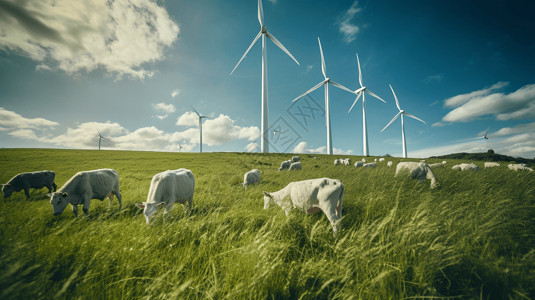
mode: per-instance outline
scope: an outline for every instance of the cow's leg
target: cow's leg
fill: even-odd
[[[53,191],[56,192],[57,188],[57,186],[53,181],[52,185],[53,187]]]
[[[192,198],[190,198],[182,205],[184,205],[185,213],[186,215],[190,215],[192,207]]]
[[[84,201],[83,206],[83,211],[86,216],[88,216],[90,203],[90,199],[88,199]]]
[[[119,204],[119,211],[122,207],[122,196],[118,188],[114,191],[114,192],[118,200]]]
[[[165,215],[172,209],[175,202],[174,198],[173,200],[172,198],[167,204],[165,211],[164,210],[164,215]]]
[[[77,205],[75,205],[71,204],[73,213],[76,218],[78,215],[78,209]]]
[[[53,188],[52,185],[48,185],[46,186],[50,194],[51,193],[52,193]]]
[[[25,194],[27,199],[31,198],[30,197],[29,192],[29,187],[24,187]]]

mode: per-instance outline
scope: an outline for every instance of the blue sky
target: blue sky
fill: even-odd
[[[98,147],[98,129],[104,137],[103,149],[174,151],[198,151],[198,123],[190,105],[212,118],[203,122],[203,151],[257,151],[260,141],[261,43],[256,44],[233,74],[229,74],[261,28],[257,19],[257,1],[157,1],[18,1],[0,0],[0,147],[37,147],[94,149]],[[326,137],[323,88],[293,104],[292,100],[322,80],[317,36],[321,38],[328,77],[353,90],[358,89],[358,72],[355,52],[359,54],[365,85],[388,103],[366,97],[370,155],[401,155],[401,130],[399,119],[381,134],[381,129],[398,113],[388,84],[393,86],[402,108],[425,121],[427,125],[409,118],[405,122],[409,158],[460,152],[481,152],[491,148],[500,153],[531,158],[535,157],[535,20],[532,16],[535,6],[532,1],[344,1],[330,2],[312,1],[263,0],[266,27],[301,63],[296,64],[271,41],[267,42],[269,110],[269,123],[282,132],[270,136],[272,152],[325,153]],[[330,93],[334,153],[362,155],[362,108],[359,102],[350,114],[346,113],[356,97],[331,86]],[[474,140],[489,128],[489,140]]]

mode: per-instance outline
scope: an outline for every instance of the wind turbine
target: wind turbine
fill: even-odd
[[[260,31],[255,38],[230,74],[231,75],[245,57],[254,44],[262,37],[262,93],[261,100],[262,104],[261,111],[261,153],[269,153],[269,131],[268,108],[267,69],[267,61],[266,38],[268,38],[289,56],[299,65],[299,63],[285,47],[271,34],[267,31],[264,22],[263,8],[261,0],[258,0],[258,19],[261,27]]]
[[[401,121],[402,137],[403,157],[403,158],[407,158],[407,153],[405,136],[404,125],[404,115],[405,115],[426,124],[426,122],[420,119],[413,115],[408,113],[404,110],[401,109],[398,100],[394,91],[390,84],[389,85],[391,89],[395,99],[396,105],[399,111],[397,115],[380,131],[382,132],[391,124],[401,115]]]
[[[488,140],[487,134],[490,127],[488,127],[484,135],[476,138],[474,139],[483,139]]]
[[[329,155],[333,154],[332,140],[331,133],[330,109],[329,96],[329,83],[336,87],[349,92],[354,93],[353,91],[344,86],[333,81],[327,77],[326,72],[326,68],[322,49],[321,42],[318,36],[318,40],[321,57],[321,62],[322,72],[325,79],[307,91],[303,94],[291,101],[294,102],[313,91],[319,88],[324,84],[325,92],[325,110],[327,133],[327,150]]]
[[[379,100],[385,103],[387,102],[385,101],[375,94],[369,90],[363,85],[361,68],[359,59],[357,53],[356,55],[358,64],[359,74],[359,82],[361,87],[353,92],[353,93],[357,95],[356,99],[351,107],[348,112],[349,113],[355,105],[359,99],[362,94],[362,100],[363,122],[363,156],[369,156],[368,138],[367,131],[366,110],[365,93],[367,93]]]
[[[201,115],[197,112],[193,106],[191,106],[195,113],[197,114],[199,122],[200,138],[200,153],[202,153],[202,119],[205,118],[209,118],[211,117]]]
[[[179,152],[181,152],[181,150],[183,147],[182,148],[181,144],[179,144]]]
[[[104,137],[102,136],[98,130],[97,128],[97,130],[99,137],[99,145],[98,150],[101,150],[101,141]]]

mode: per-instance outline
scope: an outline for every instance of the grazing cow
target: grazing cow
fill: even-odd
[[[351,162],[350,158],[346,158],[344,159],[340,159],[341,164],[348,166],[352,163]]]
[[[294,162],[299,162],[300,161],[300,157],[299,156],[296,156],[292,157],[291,161]]]
[[[137,208],[143,209],[143,211],[147,224],[149,224],[158,206],[167,205],[164,214],[166,214],[173,208],[173,204],[176,202],[183,204],[187,215],[189,214],[192,204],[195,182],[194,177],[191,171],[183,168],[176,170],[168,170],[157,174],[153,176],[149,190],[146,202],[136,203]]]
[[[61,214],[70,202],[75,218],[78,214],[78,205],[83,205],[83,211],[85,215],[88,215],[91,198],[92,199],[104,200],[108,196],[110,204],[115,194],[119,202],[119,210],[122,205],[122,197],[119,188],[119,176],[116,170],[110,169],[99,169],[97,170],[78,172],[70,179],[56,192],[49,194],[53,208],[53,214],[57,216]]]
[[[393,163],[392,161],[388,161],[387,164],[388,167],[390,167],[394,164]]]
[[[485,162],[484,165],[485,170],[487,168],[498,167],[502,166],[498,163],[494,162]]]
[[[432,163],[434,164],[429,164],[429,167],[434,168],[444,168],[444,164],[442,163]]]
[[[264,209],[268,209],[271,203],[275,203],[283,209],[287,216],[292,208],[297,208],[309,214],[313,214],[322,210],[327,217],[333,227],[334,234],[336,233],[340,224],[342,216],[342,202],[344,190],[344,186],[339,179],[319,178],[293,182],[289,183],[286,187],[278,191],[270,193],[264,191]]]
[[[254,169],[250,171],[249,170],[246,174],[245,172],[244,178],[243,187],[246,187],[246,185],[250,185],[256,183],[260,181],[260,173],[258,169]]]
[[[361,162],[362,161],[364,163],[368,162],[367,161],[366,158],[362,158]]]
[[[446,161],[442,161],[442,164],[446,164],[447,162]]]
[[[511,170],[517,171],[519,170],[523,170],[532,172],[534,170],[531,168],[527,167],[527,165],[525,164],[509,164],[508,167]]]
[[[368,163],[364,164],[364,166],[362,167],[369,168],[376,168],[377,164],[376,166],[376,162],[372,162],[374,163]]]
[[[339,159],[335,159],[334,161],[334,165],[337,165],[341,164],[341,160]]]
[[[385,160],[382,156],[380,159],[379,157],[379,162],[384,162]]]
[[[419,180],[421,184],[425,179],[429,179],[431,181],[430,188],[433,189],[439,185],[434,174],[428,164],[421,162],[401,162],[397,164],[395,176],[402,172],[407,171],[411,178]]]
[[[362,167],[363,166],[363,162],[359,161],[355,162],[354,166],[357,167]]]
[[[280,166],[278,170],[279,171],[286,169],[288,169],[290,166],[292,162],[290,161],[292,160],[286,160],[288,161],[283,161]]]
[[[302,169],[302,165],[301,162],[295,162],[291,164],[288,170],[288,171],[295,170],[300,170]]]
[[[37,171],[35,172],[22,173],[15,176],[7,183],[2,185],[2,189],[5,199],[11,196],[12,192],[20,192],[23,188],[27,199],[30,197],[29,192],[29,188],[40,189],[47,186],[49,193],[56,191],[57,187],[54,181],[55,179],[55,173],[52,171]]]
[[[460,163],[462,164],[458,164],[452,167],[452,170],[459,170],[463,171],[470,170],[479,170],[480,168],[476,165],[473,163],[468,163],[470,164],[464,163]]]

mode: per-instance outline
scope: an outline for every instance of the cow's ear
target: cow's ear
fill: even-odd
[[[264,191],[264,193],[263,191],[264,195],[269,197],[272,198],[272,197],[268,192]]]
[[[135,204],[138,208],[143,209],[145,208],[145,205],[142,203],[137,203]]]
[[[48,197],[50,197],[51,198],[53,194],[52,193],[48,193],[47,196]]]
[[[156,206],[159,207],[163,206],[165,203],[163,202],[158,203]]]
[[[64,197],[64,198],[68,196],[68,194],[69,193],[66,192],[62,193],[62,197]]]

